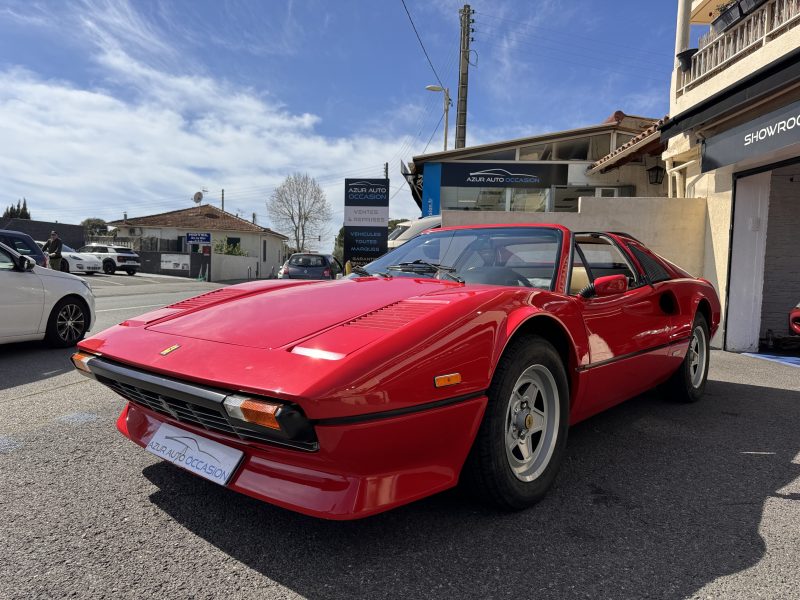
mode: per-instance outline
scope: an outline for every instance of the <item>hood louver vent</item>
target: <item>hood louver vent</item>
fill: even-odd
[[[372,312],[347,322],[344,326],[391,331],[395,330],[421,317],[430,313],[448,302],[444,301],[434,301],[422,300],[418,301],[408,300],[403,300]]]
[[[187,299],[168,306],[167,308],[181,309],[185,310],[198,308],[223,301],[234,297],[242,295],[242,291],[228,288],[222,288],[191,298]]]

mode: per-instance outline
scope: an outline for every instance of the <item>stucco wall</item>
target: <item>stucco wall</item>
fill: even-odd
[[[768,329],[772,330],[775,335],[783,336],[788,335],[788,310],[800,302],[800,268],[797,263],[797,235],[800,230],[800,166],[795,165],[773,171],[770,186],[769,213],[767,231],[760,336],[764,338]]]
[[[247,257],[217,254],[213,254],[211,262],[211,281],[215,282],[229,280],[247,279],[249,278],[256,279],[259,260],[255,257]]]
[[[703,198],[590,198],[580,198],[579,213],[544,213],[477,211],[443,211],[443,225],[491,223],[560,223],[576,231],[624,231],[639,239],[657,253],[697,276],[704,276],[704,264],[706,217],[706,204]]]

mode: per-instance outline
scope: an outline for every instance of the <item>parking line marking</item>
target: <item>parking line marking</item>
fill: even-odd
[[[108,312],[124,310],[129,310],[146,308],[157,307],[162,307],[166,305],[162,304],[156,304],[154,305],[148,305],[125,307],[121,307],[117,308],[96,310],[95,312],[99,313],[104,312]]]
[[[115,282],[110,281],[103,279],[99,279],[95,280],[97,283],[115,285],[119,286],[123,286],[126,284]],[[102,285],[98,286],[102,288]]]

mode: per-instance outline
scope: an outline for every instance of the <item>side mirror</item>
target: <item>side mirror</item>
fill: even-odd
[[[26,256],[20,256],[17,262],[18,269],[24,272],[31,271],[36,265],[36,261]]]
[[[628,287],[628,281],[627,276],[620,274],[598,277],[594,282],[595,294],[599,297],[605,297],[623,293],[627,291]]]

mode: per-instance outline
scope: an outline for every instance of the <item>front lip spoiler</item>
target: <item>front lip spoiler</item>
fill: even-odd
[[[128,401],[140,405],[177,422],[208,429],[240,440],[280,445],[307,451],[318,451],[318,443],[312,424],[297,406],[272,398],[264,399],[282,405],[277,418],[281,426],[280,430],[270,429],[231,418],[222,405],[229,395],[238,395],[235,391],[218,389],[190,383],[122,365],[101,357],[94,357],[85,362],[90,372],[82,372],[109,387]],[[221,427],[209,426],[203,421],[199,422],[181,417],[166,401],[157,399],[162,398],[175,399],[188,405],[200,407],[214,413],[217,419],[228,421]],[[144,390],[157,398],[144,402],[135,389]],[[133,389],[120,390],[120,383]]]

